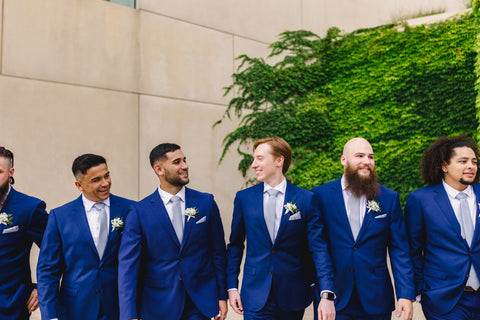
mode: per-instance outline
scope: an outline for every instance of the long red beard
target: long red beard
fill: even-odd
[[[351,193],[357,197],[362,197],[360,196],[365,195],[368,200],[373,199],[380,194],[380,188],[378,182],[378,178],[375,169],[373,168],[370,169],[370,174],[367,178],[358,174],[358,169],[356,169],[347,164],[345,172],[345,178],[348,184],[347,188]]]

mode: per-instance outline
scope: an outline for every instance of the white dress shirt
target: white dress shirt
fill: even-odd
[[[475,229],[475,218],[477,210],[476,205],[476,198],[472,186],[468,185],[464,191],[459,191],[453,188],[443,181],[441,181],[448,195],[449,200],[458,221],[461,222],[460,211],[460,200],[455,198],[460,192],[465,193],[468,197],[466,198],[470,211],[471,217],[471,221],[469,222],[473,224],[473,229]]]
[[[286,178],[284,178],[280,184],[273,188],[264,181],[263,204],[263,208],[265,213],[268,200],[269,196],[267,192],[268,190],[273,189],[278,190],[279,192],[276,197],[276,205],[275,218],[274,235],[276,236],[279,228],[284,208],[283,209],[285,199],[286,187],[287,187]]]
[[[93,206],[97,203],[88,199],[82,194],[82,199],[86,214],[87,219],[92,237],[95,245],[97,248],[99,237],[100,231],[100,227],[98,223],[98,217],[99,213],[98,209]],[[110,229],[110,199],[108,198],[102,202],[106,205],[104,207],[106,214],[106,226]]]
[[[169,217],[173,225],[173,211],[172,213],[173,208],[173,204],[170,200],[174,195],[171,194],[163,190],[159,187],[158,190],[160,196],[164,204]],[[177,196],[181,199],[180,203],[182,212],[185,212],[185,206],[186,208],[185,199],[185,187],[181,187],[183,188],[175,195]],[[185,222],[185,219],[182,219],[182,223],[184,226]]]
[[[355,196],[347,189],[347,182],[344,176],[342,176],[341,180],[342,192],[344,200],[344,203],[346,210],[348,218],[350,218],[350,209],[348,204],[349,202],[350,197],[351,197]],[[360,224],[361,222],[360,227],[362,225],[366,210],[367,200],[365,195],[360,196]]]

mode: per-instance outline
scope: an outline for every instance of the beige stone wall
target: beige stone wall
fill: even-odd
[[[228,121],[213,130],[212,124],[222,116],[233,94],[224,97],[222,88],[231,82],[231,75],[239,65],[235,57],[242,54],[265,57],[269,52],[268,45],[283,31],[304,28],[323,35],[333,24],[346,31],[383,24],[417,14],[443,10],[450,11],[464,9],[469,0],[367,0],[363,1],[293,0],[206,0],[202,1],[172,0],[137,0],[137,10],[99,0],[0,0],[0,144],[9,147],[15,153],[16,189],[46,200],[49,210],[78,196],[70,170],[71,162],[77,155],[88,152],[100,153],[107,158],[112,175],[114,193],[137,200],[151,193],[158,183],[148,163],[148,152],[159,142],[172,141],[181,144],[190,164],[191,187],[213,193],[217,199],[228,236],[234,194],[245,182],[236,168],[238,159],[234,147],[222,164],[218,164],[224,135],[234,128],[235,122]],[[36,260],[36,249],[31,260]]]

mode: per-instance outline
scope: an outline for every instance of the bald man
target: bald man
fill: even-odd
[[[334,285],[337,297],[335,301],[337,320],[390,320],[392,312],[395,308],[394,294],[387,264],[387,248],[390,257],[395,284],[395,291],[398,299],[397,318],[403,314],[403,320],[411,319],[413,314],[412,301],[414,297],[413,269],[409,254],[409,248],[404,221],[399,201],[398,193],[379,185],[374,167],[374,155],[372,147],[368,141],[362,138],[353,138],[345,144],[341,160],[344,170],[343,176],[336,180],[312,189],[318,199],[324,222],[326,234],[335,274]]]

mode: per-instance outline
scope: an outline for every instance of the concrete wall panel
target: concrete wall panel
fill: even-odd
[[[233,51],[233,41],[230,35],[146,12],[140,12],[141,22],[139,42],[140,46],[141,75],[140,86],[140,91],[147,94],[206,102],[227,104],[227,99],[223,97],[223,87],[231,82]]]
[[[140,129],[140,151],[139,155],[140,179],[140,197],[142,198],[152,193],[159,184],[157,177],[150,166],[148,158],[151,149],[160,143],[171,142],[179,144],[188,160],[190,180],[189,187],[205,192],[213,193],[222,213],[225,229],[228,230],[230,226],[234,195],[242,187],[244,180],[237,169],[237,164],[239,159],[234,150],[228,154],[220,165],[217,164],[222,150],[221,142],[226,133],[233,129],[233,122],[220,125],[213,129],[212,125],[214,121],[222,117],[225,108],[212,105],[146,96],[140,96],[140,121],[142,125]]]
[[[137,33],[137,10],[99,0],[48,0],[40,1],[18,0],[4,0],[4,39],[3,74],[59,82],[128,91],[137,91],[138,76]]]
[[[46,201],[49,210],[68,201],[72,200],[80,194],[74,185],[74,179],[70,169],[73,159],[82,153],[97,153],[106,157],[112,177],[113,184],[112,192],[136,200],[138,193],[138,96],[130,94],[36,81],[4,77],[0,77],[0,144],[12,149],[15,156],[15,187],[28,194],[34,195]]]
[[[184,21],[188,21],[195,24],[245,37],[264,42],[269,43],[275,40],[278,34],[286,30],[297,29],[301,27],[301,0],[261,0],[263,1],[249,0],[240,1],[232,0],[219,1],[213,0],[207,0],[192,5],[192,2],[187,0],[167,0],[163,1],[151,0],[140,0],[138,3],[138,8],[167,16]]]

